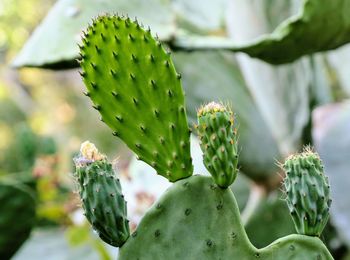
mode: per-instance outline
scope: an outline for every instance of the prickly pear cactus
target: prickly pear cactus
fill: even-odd
[[[286,175],[284,182],[287,203],[297,231],[300,234],[315,236],[320,236],[329,218],[329,209],[331,204],[330,193],[330,188],[328,178],[323,171],[323,166],[319,156],[308,147],[306,147],[303,153],[290,156],[283,165]]]
[[[232,112],[222,105],[212,104],[203,107],[199,112],[198,127],[202,142],[205,163],[213,177],[192,176],[192,165],[189,150],[189,134],[180,79],[174,68],[171,60],[158,41],[154,39],[149,31],[145,31],[139,24],[128,19],[115,16],[104,16],[95,20],[85,34],[81,48],[81,56],[82,76],[88,91],[86,95],[92,99],[94,106],[100,113],[104,122],[143,160],[155,168],[159,174],[175,182],[145,215],[134,233],[128,239],[128,232],[124,200],[114,200],[115,197],[122,198],[119,185],[111,184],[104,179],[110,177],[110,169],[96,149],[81,150],[84,156],[75,161],[78,167],[77,174],[81,176],[93,176],[100,172],[99,178],[90,179],[98,184],[98,192],[82,192],[89,184],[85,181],[78,181],[87,217],[99,233],[101,228],[114,233],[116,237],[114,245],[120,246],[119,260],[150,259],[211,259],[333,259],[324,244],[318,237],[295,234],[281,238],[264,248],[259,250],[251,244],[242,225],[238,207],[231,189],[226,188],[235,180],[237,173],[237,139]],[[210,166],[216,156],[220,163]],[[99,211],[93,223],[90,216]],[[103,232],[102,239],[110,242],[110,237],[106,240]]]
[[[158,40],[152,37],[150,30],[145,31],[137,22],[133,22],[128,18],[123,18],[116,16],[106,16],[96,19],[86,32],[81,49],[81,58],[82,76],[87,89],[86,95],[90,97],[94,104],[94,108],[100,112],[102,121],[106,123],[113,131],[114,135],[120,138],[137,154],[139,158],[153,167],[158,173],[173,182],[177,180],[192,175],[193,168],[190,153],[190,137],[184,103],[184,96],[180,80],[180,75],[176,73],[170,54],[165,51]]]
[[[202,107],[198,110],[198,124],[197,128],[203,153],[204,164],[213,177],[216,183],[221,187],[225,188],[231,185],[235,179],[238,171],[237,166],[238,162],[237,141],[236,129],[234,126],[234,117],[233,112],[223,105],[213,102],[212,102]]]
[[[121,187],[119,180],[116,176],[111,164],[107,161],[104,155],[100,154],[94,145],[88,142],[82,144],[80,157],[75,158],[76,171],[75,175],[79,184],[79,191],[86,217],[103,241],[113,246],[122,246],[129,236],[129,227],[127,217],[126,203],[122,194]]]

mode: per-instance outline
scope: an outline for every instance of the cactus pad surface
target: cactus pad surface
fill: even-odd
[[[152,37],[150,30],[144,30],[138,22],[116,16],[103,16],[96,19],[86,31],[81,48],[81,63],[83,80],[87,88],[86,95],[90,97],[94,104],[94,108],[101,114],[101,120],[107,124],[112,130],[114,135],[122,139],[141,159],[156,169],[157,173],[167,178],[172,182],[192,175],[193,168],[190,153],[190,136],[184,103],[184,96],[181,86],[180,75],[176,73],[170,54],[166,52],[158,40]]]
[[[186,179],[177,181],[146,214],[137,228],[120,250],[119,260],[130,259],[151,260],[164,259],[242,259],[333,259],[325,246],[319,238],[300,235],[291,235],[277,240],[263,249],[256,249],[249,241],[242,225],[236,201],[231,190],[219,188],[210,177],[196,175]]]

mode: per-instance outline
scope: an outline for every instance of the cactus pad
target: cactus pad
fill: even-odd
[[[81,63],[83,80],[87,88],[86,95],[90,97],[94,104],[94,108],[100,112],[102,121],[106,123],[112,130],[114,135],[120,138],[137,154],[139,158],[153,167],[158,173],[171,181],[175,181],[192,175],[193,168],[190,155],[189,132],[184,102],[184,96],[181,86],[180,75],[176,73],[170,54],[165,51],[158,40],[152,37],[150,30],[144,30],[136,21],[116,16],[103,16],[96,19],[86,31],[81,48]]]
[[[129,227],[127,217],[127,212],[126,203],[122,194],[121,185],[114,172],[110,163],[106,160],[105,156],[99,153],[93,144],[86,142],[82,144],[81,153],[81,157],[75,158],[76,170],[76,175],[79,187],[79,191],[86,217],[103,241],[113,246],[122,246],[129,236]]]
[[[285,260],[292,259],[321,259],[326,260],[333,259],[325,246],[319,238],[300,235],[291,235],[277,240],[267,247],[257,250],[249,241],[242,225],[236,201],[231,190],[218,188],[211,177],[196,175],[176,182],[145,215],[137,229],[130,237],[120,250],[119,260],[132,259],[149,260],[165,259],[169,260],[176,259],[264,259],[281,259]]]
[[[330,188],[328,179],[323,172],[323,166],[319,156],[308,148],[306,148],[303,153],[290,156],[283,165],[286,175],[284,182],[286,193],[286,198],[289,209],[297,231],[300,234],[315,236],[320,236],[329,218],[329,208],[331,203],[330,194]]]
[[[236,128],[234,128],[234,116],[232,112],[223,105],[213,102],[212,102],[198,110],[198,125],[197,129],[201,143],[201,147],[203,154],[204,164],[213,177],[216,183],[221,187],[226,188],[233,183],[237,175],[238,170],[237,167],[238,162],[237,141]]]

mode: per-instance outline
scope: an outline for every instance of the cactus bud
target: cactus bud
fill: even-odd
[[[315,236],[320,236],[329,218],[329,208],[331,203],[330,194],[330,188],[328,179],[323,172],[323,166],[318,154],[314,152],[307,146],[301,154],[292,155],[287,158],[283,166],[286,174],[284,182],[287,204],[297,231],[300,234]]]
[[[201,148],[203,152],[203,158],[205,166],[211,174],[215,181],[220,187],[225,188],[232,184],[236,177],[238,171],[237,166],[238,162],[237,141],[236,129],[234,126],[234,116],[232,111],[222,104],[212,102],[199,109],[197,114],[198,118],[198,125],[197,129],[201,143]]]
[[[123,196],[120,183],[116,176],[111,163],[108,162],[105,155],[99,153],[94,144],[87,141],[81,145],[80,156],[74,159],[76,167],[75,175],[77,179],[79,187],[79,191],[86,217],[98,234],[100,238],[110,245],[120,247],[126,241],[129,236],[129,228],[128,224],[126,203]]]

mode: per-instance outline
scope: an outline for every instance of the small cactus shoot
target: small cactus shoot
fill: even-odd
[[[87,141],[82,144],[80,157],[75,158],[76,173],[75,174],[79,188],[79,192],[86,217],[102,240],[111,245],[118,247],[124,244],[129,236],[129,227],[127,217],[127,212],[126,203],[123,196],[120,183],[113,169],[112,164],[107,161],[106,156],[100,154],[94,145]]]
[[[308,147],[301,153],[288,157],[283,166],[286,174],[284,181],[286,196],[286,200],[297,231],[300,234],[315,236],[320,236],[329,218],[329,209],[331,204],[330,193],[330,188],[328,178],[323,171],[323,166],[321,160],[317,154]]]
[[[232,111],[222,104],[212,102],[198,109],[198,124],[197,128],[203,153],[204,164],[213,177],[217,185],[223,188],[226,188],[233,183],[237,175],[238,170],[237,167],[238,162],[237,139],[236,129],[234,125],[234,115]]]

